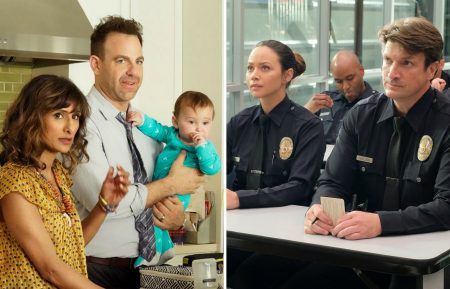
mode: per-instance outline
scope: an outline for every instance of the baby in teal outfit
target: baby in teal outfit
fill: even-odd
[[[146,135],[156,140],[166,144],[156,161],[153,180],[157,180],[167,176],[173,163],[181,151],[185,150],[187,153],[184,165],[188,167],[200,169],[205,175],[213,175],[219,172],[221,168],[221,162],[214,146],[208,139],[211,129],[214,116],[214,106],[211,100],[203,93],[194,91],[186,91],[180,95],[175,104],[172,120],[173,126],[165,126],[159,123],[154,119],[146,115],[142,116],[140,112],[129,112],[126,119],[136,125],[138,129]],[[174,246],[167,230],[163,230],[155,225],[154,229],[156,244],[156,255],[150,260],[145,260],[142,255],[138,257],[135,263],[135,267],[143,265],[156,265],[163,264],[174,256],[173,249]],[[184,195],[177,195],[186,210],[190,200],[190,194]]]

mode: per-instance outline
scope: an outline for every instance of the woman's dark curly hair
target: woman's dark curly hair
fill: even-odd
[[[79,128],[75,135],[73,144],[70,150],[66,153],[62,154],[63,159],[63,163],[68,170],[72,172],[78,163],[84,159],[89,160],[86,150],[87,142],[85,138],[86,134],[86,120],[90,113],[89,106],[85,97],[75,84],[66,78],[54,75],[40,75],[30,80],[22,89],[17,98],[11,105],[7,111],[5,116],[3,129],[0,134],[0,143],[3,149],[0,155],[0,164],[2,165],[9,161],[22,165],[31,166],[41,169],[46,167],[39,159],[46,147],[44,140],[44,135],[45,127],[43,118],[45,114],[74,104],[80,113],[79,122]]]

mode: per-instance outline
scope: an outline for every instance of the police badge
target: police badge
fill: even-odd
[[[279,154],[281,159],[284,160],[288,159],[292,154],[293,150],[293,142],[291,138],[287,137],[283,137],[280,142],[279,149]]]
[[[431,153],[433,145],[433,142],[430,136],[426,135],[423,135],[421,139],[419,145],[418,151],[417,154],[418,160],[423,162],[423,161],[427,160]]]

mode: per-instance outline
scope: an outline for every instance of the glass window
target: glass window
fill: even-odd
[[[236,101],[234,100],[238,99],[239,95],[239,92],[227,92],[226,99],[226,121],[227,123],[230,119],[235,113],[235,109]]]
[[[384,90],[383,84],[382,82],[381,71],[380,73],[370,74],[365,74],[364,80],[368,82],[372,88],[380,92],[383,92]]]
[[[355,14],[355,0],[351,1],[331,1],[330,45],[330,60],[340,50],[344,49],[354,51],[355,49]],[[362,26],[363,33],[362,54],[360,56],[362,63],[366,69],[376,68],[380,68],[381,64],[381,57],[380,46],[377,37],[378,30],[383,26],[383,1],[369,1],[365,0],[363,3],[363,23],[357,24]]]
[[[272,39],[280,41],[288,45],[295,51],[301,54],[304,58],[307,65],[306,75],[318,74],[319,54],[318,46],[319,28],[319,0],[315,1],[283,0],[244,0],[244,61],[247,61],[249,53],[254,47],[256,43],[262,40]]]
[[[433,21],[433,15],[434,1],[422,0],[394,0],[394,18],[397,19],[414,16],[422,16],[426,18],[431,21]]]
[[[383,21],[383,1],[370,1],[364,0],[363,29],[363,33],[362,54],[360,57],[362,63],[365,69],[381,68],[382,59],[381,54],[381,47],[378,40],[378,30],[384,26]]]
[[[355,50],[355,36],[356,28],[362,28],[362,52],[359,56],[366,71],[364,79],[369,82],[374,89],[383,91],[381,80],[381,67],[382,63],[381,50],[377,35],[380,28],[385,24],[384,20],[392,17],[396,19],[413,16],[423,16],[433,22],[433,17],[435,1],[419,0],[363,0],[363,21],[355,26],[356,0],[331,0],[327,1],[313,0],[227,0],[227,40],[226,55],[228,88],[227,89],[227,119],[244,108],[256,104],[257,100],[252,98],[245,84],[246,63],[250,52],[258,41],[269,39],[279,40],[288,45],[295,51],[300,53],[305,59],[307,66],[305,74],[294,81],[288,91],[290,98],[296,102],[302,105],[315,93],[328,89],[333,89],[334,83],[328,72],[329,61],[337,51],[342,49]],[[450,0],[445,0],[445,16],[442,20],[444,24],[444,43],[450,43],[450,10]],[[325,31],[323,13],[327,13],[328,5],[321,11],[321,3],[328,3],[330,10],[330,31]],[[450,46],[445,45],[444,52],[448,62],[450,59]],[[320,55],[329,53],[329,59],[319,59]],[[385,8],[385,3],[392,5],[392,9]],[[329,38],[319,36],[329,32]],[[327,43],[321,43],[325,38]]]
[[[347,50],[354,51],[354,43],[355,21],[355,0],[351,1],[331,1],[330,39],[330,60],[336,52],[343,49]]]
[[[300,105],[304,105],[314,94],[323,91],[323,89],[316,83],[305,83],[299,84],[291,83],[291,86],[289,87],[288,94],[291,100],[292,100]]]
[[[444,45],[444,55],[446,62],[450,62],[450,28],[450,0],[446,0],[445,3],[445,11],[444,20],[445,18],[443,35]]]
[[[233,75],[232,74],[234,68],[233,65],[234,54],[232,48],[234,47],[232,46],[233,40],[233,23],[234,25],[233,16],[234,14],[232,13],[233,9],[233,1],[229,0],[227,2],[226,16],[227,20],[226,29],[226,51],[227,83],[231,83]]]

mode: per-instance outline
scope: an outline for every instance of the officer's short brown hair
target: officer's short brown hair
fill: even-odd
[[[442,36],[434,25],[426,19],[422,17],[409,17],[394,21],[393,23],[386,25],[378,32],[378,37],[383,46],[389,41],[399,43],[408,53],[413,54],[424,53],[425,59],[425,69],[432,63],[441,59],[442,59],[443,43]]]

